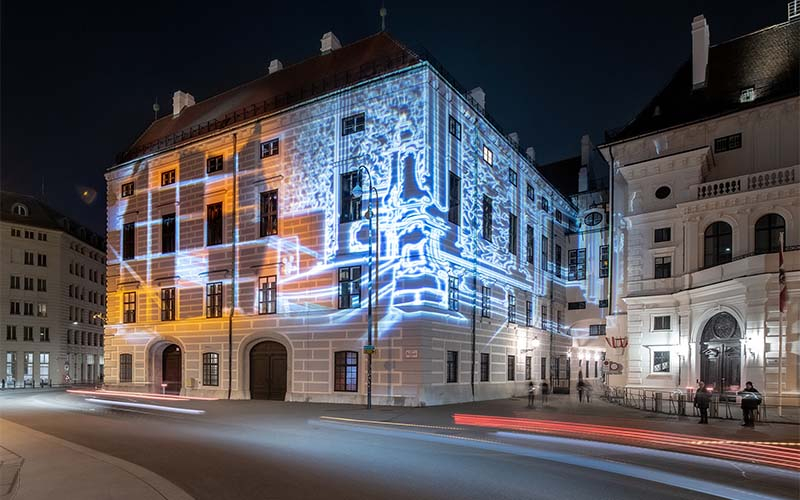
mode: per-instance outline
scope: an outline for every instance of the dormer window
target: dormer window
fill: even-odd
[[[739,102],[744,103],[753,102],[755,99],[755,90],[752,86],[741,90]]]
[[[12,212],[14,215],[21,216],[28,216],[29,214],[29,210],[27,206],[23,204],[19,203],[17,203],[12,206]]]

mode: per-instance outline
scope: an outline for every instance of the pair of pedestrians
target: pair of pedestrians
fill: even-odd
[[[536,389],[533,382],[529,382],[528,389],[528,408],[535,408],[535,395]],[[542,404],[543,406],[547,404],[547,397],[549,390],[549,385],[543,381],[540,386],[541,392]]]
[[[752,382],[748,381],[744,390],[740,392],[741,400],[741,405],[743,416],[743,422],[742,426],[751,427],[755,427],[755,412],[761,402],[761,395],[753,385]],[[710,405],[711,395],[706,388],[704,382],[700,381],[694,400],[694,406],[700,411],[700,424],[708,424],[708,409]]]

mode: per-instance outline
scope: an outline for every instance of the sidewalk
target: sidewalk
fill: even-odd
[[[191,500],[190,496],[172,483],[153,472],[131,463],[16,424],[0,418],[0,500],[44,499],[48,498],[89,500],[96,499],[141,500],[158,499]]]

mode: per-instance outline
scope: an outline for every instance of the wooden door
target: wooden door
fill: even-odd
[[[284,400],[287,387],[287,350],[280,344],[269,340],[255,345],[250,352],[250,389],[251,399]]]
[[[179,394],[182,386],[182,362],[180,349],[177,345],[173,344],[165,349],[162,355],[162,383],[167,384],[165,392],[172,394]]]

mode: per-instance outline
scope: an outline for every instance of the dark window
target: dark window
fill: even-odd
[[[742,143],[741,138],[742,140],[741,133],[731,135],[718,138],[714,139],[714,152],[719,153],[741,148]]]
[[[485,318],[489,318],[491,313],[490,309],[491,307],[491,288],[484,286],[482,287],[481,302],[481,317]]]
[[[353,191],[355,187],[361,185],[361,175],[359,171],[353,171],[341,175],[341,195],[340,199],[341,203],[340,223],[345,223],[361,219],[361,197],[353,196]]]
[[[525,380],[531,380],[532,378],[532,359],[530,356],[526,356],[525,359]]]
[[[586,277],[586,249],[575,249],[569,251],[569,263],[568,280],[584,280]]]
[[[459,278],[454,276],[448,276],[448,296],[449,310],[454,311],[459,311]]]
[[[37,291],[42,292],[46,292],[47,290],[47,281],[44,279],[38,278],[37,281]]]
[[[534,264],[534,231],[533,226],[527,224],[526,233],[526,259],[529,264]]]
[[[357,392],[358,388],[358,353],[354,351],[337,351],[335,355],[334,391]]]
[[[355,133],[364,131],[365,127],[365,114],[363,113],[353,115],[349,116],[342,119],[342,135],[344,136],[349,135]]]
[[[161,321],[171,321],[175,320],[176,300],[176,288],[172,287],[161,289]]]
[[[207,159],[207,174],[208,174],[223,170],[223,155],[212,157]]]
[[[509,293],[507,298],[508,314],[508,322],[516,325],[516,298],[514,294]]]
[[[576,310],[585,309],[586,307],[586,302],[584,301],[579,301],[577,302],[569,302],[568,305],[568,310]]]
[[[206,318],[222,318],[223,302],[223,287],[222,282],[215,282],[206,284]]]
[[[555,248],[555,256],[554,254],[555,260],[554,264],[555,270],[555,277],[562,277],[562,247],[556,243]]]
[[[527,183],[526,190],[526,194],[527,198],[531,201],[535,201],[535,190],[533,186],[529,183]]]
[[[667,315],[668,316],[654,316],[653,330],[670,330],[671,326],[671,317]]]
[[[487,195],[483,195],[483,199],[482,230],[483,238],[489,241],[492,241],[492,202],[491,198]]]
[[[599,212],[594,211],[589,213],[584,216],[584,223],[588,226],[594,226],[599,225],[603,218],[603,215]]]
[[[461,139],[461,124],[456,118],[451,115],[449,115],[448,125],[448,129],[449,133],[459,140]]]
[[[758,219],[755,226],[755,254],[761,254],[778,252],[780,247],[780,233],[785,233],[785,222],[783,217],[777,214],[767,214]]]
[[[338,281],[339,285],[338,308],[341,309],[360,308],[360,296],[361,288],[360,284],[361,272],[361,266],[354,266],[352,267],[343,267],[338,269]]]
[[[655,192],[655,194],[656,198],[660,199],[664,199],[671,195],[671,191],[670,187],[666,186],[660,186]]]
[[[32,252],[25,251],[24,254],[24,264],[27,265],[34,265],[34,253]]]
[[[449,222],[458,225],[460,222],[460,178],[452,172],[449,172],[448,197],[448,218]]]
[[[508,250],[512,255],[517,255],[518,251],[518,216],[512,213],[509,213],[509,227]]]
[[[541,357],[540,374],[540,378],[543,380],[547,379],[546,378],[547,364],[547,358],[545,357]]]
[[[45,254],[37,254],[37,265],[41,267],[47,267],[47,255]]]
[[[274,235],[278,234],[278,189],[260,193],[260,236],[263,237],[270,235]]]
[[[654,234],[654,241],[655,243],[671,241],[671,227],[666,227],[664,228],[659,228],[655,229]]]
[[[556,209],[555,212],[555,218],[556,222],[561,223],[563,222],[563,216],[562,212],[558,209]]]
[[[487,353],[480,353],[480,382],[488,382],[490,378],[490,355]]]
[[[541,251],[540,249],[541,255],[540,264],[541,270],[546,271],[548,270],[548,238],[542,234],[541,239]]]
[[[704,267],[710,267],[726,263],[732,261],[732,230],[730,225],[726,222],[718,221],[708,226],[704,233]]]
[[[590,325],[589,331],[589,335],[592,336],[602,336],[606,334],[606,325],[604,324],[592,324],[594,325]]]
[[[541,329],[546,330],[548,330],[549,325],[548,324],[548,315],[547,306],[542,304],[541,309],[541,315],[540,313],[541,319]]]
[[[135,255],[135,223],[131,222],[123,225],[122,236],[122,245],[123,260],[133,259]]]
[[[600,278],[604,278],[608,277],[609,273],[609,245],[604,245],[600,247],[599,275]]]
[[[670,373],[670,351],[653,351],[653,373]]]
[[[598,307],[603,308],[608,308],[609,303],[608,299],[603,299],[598,301]]]
[[[17,340],[16,326],[8,325],[7,326],[7,340]]]
[[[655,267],[654,278],[658,279],[667,278],[671,277],[671,257],[667,256],[668,257],[655,257]]]
[[[134,182],[130,182],[122,184],[121,189],[121,197],[128,197],[133,195],[134,193]]]
[[[207,205],[207,246],[210,246],[222,244],[223,240],[223,223],[222,202]]]
[[[447,366],[446,379],[447,383],[454,383],[458,382],[458,351],[447,351]]]
[[[526,301],[526,319],[525,324],[528,328],[533,326],[533,302],[531,301]]]
[[[40,327],[40,336],[39,341],[42,342],[48,342],[50,341],[49,334],[49,328],[47,327]]]
[[[260,152],[261,158],[264,158],[279,155],[279,140],[280,139],[276,138],[271,140],[261,143],[260,148]]]
[[[203,386],[219,386],[219,353],[203,353]]]
[[[518,184],[518,175],[517,171],[512,168],[509,167],[508,172],[508,177],[509,183],[513,186],[517,186]]]
[[[119,382],[132,382],[132,354],[120,354],[119,361]]]
[[[545,212],[549,212],[549,200],[546,198],[542,197],[541,200],[541,209]]]
[[[20,302],[16,301],[10,301],[10,314],[13,315],[19,315],[20,313]]]
[[[258,314],[275,314],[277,311],[277,275],[268,275],[270,276],[259,277],[258,302]]]
[[[515,381],[515,355],[507,355],[507,381]]]
[[[162,230],[161,236],[162,242],[162,253],[166,254],[174,252],[176,247],[176,214],[172,213],[173,214],[165,214],[162,218],[161,230]]]
[[[176,182],[176,170],[172,169],[161,173],[161,186],[165,186],[173,184]]]
[[[136,323],[136,292],[123,292],[123,323]]]
[[[33,341],[33,327],[28,326],[24,326],[23,329],[23,340],[26,341]]]

